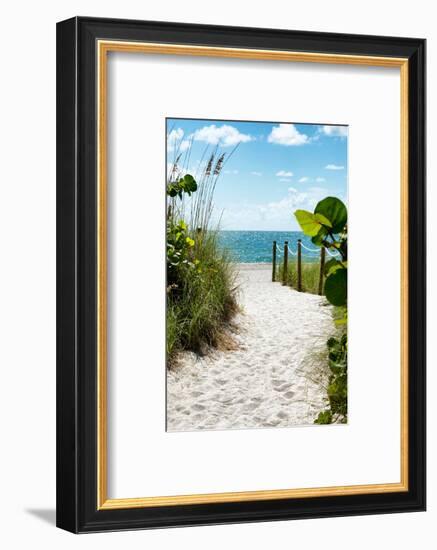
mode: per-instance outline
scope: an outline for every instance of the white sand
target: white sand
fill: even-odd
[[[327,378],[326,355],[326,341],[334,331],[331,309],[324,298],[306,293],[301,293],[271,281],[271,267],[265,264],[239,264],[240,300],[243,310],[234,321],[239,328],[235,338],[239,345],[235,351],[216,351],[207,357],[201,358],[192,353],[183,352],[179,366],[167,373],[167,430],[174,431],[251,428],[313,424],[318,412],[327,405],[326,388]]]

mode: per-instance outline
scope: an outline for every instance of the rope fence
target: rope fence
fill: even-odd
[[[310,252],[320,253],[320,249],[313,249],[308,247],[301,242],[300,243],[301,247],[306,250]]]
[[[272,254],[273,258],[272,265],[272,281],[275,282],[276,278],[276,269],[278,252],[282,256],[283,270],[282,284],[287,285],[288,261],[288,255],[296,257],[297,263],[297,290],[302,292],[302,257],[316,258],[315,254],[320,254],[320,264],[319,277],[318,294],[323,295],[324,270],[326,253],[331,257],[338,258],[340,255],[338,251],[331,252],[328,248],[322,247],[318,249],[314,249],[306,246],[299,238],[297,244],[297,250],[293,251],[286,240],[282,248],[278,245],[276,241],[273,241]]]
[[[311,249],[307,247],[301,242],[301,248],[311,253],[312,254],[308,254],[302,252],[302,256],[314,258],[316,256],[310,255],[315,253],[320,254],[321,248],[317,249]],[[337,251],[332,252],[328,249],[325,249],[327,254],[332,257],[338,258],[341,254]],[[286,245],[289,254],[295,257],[297,256],[297,250],[295,251],[288,245]],[[279,244],[276,244],[277,251],[280,255],[284,255],[284,248],[281,248]]]

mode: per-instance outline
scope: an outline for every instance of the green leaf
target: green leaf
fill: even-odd
[[[345,316],[344,318],[338,319],[335,320],[336,327],[337,326],[339,326],[347,324],[347,319]]]
[[[294,214],[303,232],[307,235],[312,237],[316,236],[319,232],[322,225],[313,213],[305,210],[296,210]]]
[[[323,242],[328,233],[327,229],[326,228],[322,226],[316,236],[312,237],[311,240],[314,245],[319,246],[323,246]]]
[[[323,214],[319,213],[315,213],[314,216],[317,221],[323,226],[327,227],[332,228],[332,224],[331,223]]]
[[[342,231],[347,222],[347,211],[346,207],[343,202],[339,199],[334,197],[327,197],[318,203],[315,209],[315,214],[321,214],[330,221],[333,233],[338,233]]]
[[[197,190],[197,184],[194,178],[190,174],[186,174],[185,176],[181,178],[176,182],[168,184],[167,189],[167,194],[171,197],[175,197],[177,196],[182,199],[183,193],[187,193],[189,196]]]
[[[335,306],[342,306],[346,305],[347,301],[347,269],[342,268],[337,270],[333,273],[329,275],[326,279],[324,288],[326,297],[331,304]]]
[[[327,277],[330,273],[334,273],[337,269],[339,269],[343,268],[342,264],[337,259],[333,258],[331,259],[325,264],[324,271],[324,272]]]
[[[195,180],[192,175],[188,174],[186,174],[179,182],[185,191],[190,195],[197,190],[197,184]]]
[[[332,348],[333,347],[338,346],[339,343],[337,339],[333,337],[332,337],[328,339],[327,344],[328,348]]]
[[[197,184],[193,176],[189,174],[186,174],[185,176],[185,180],[190,187],[192,191],[196,190],[197,188]]]

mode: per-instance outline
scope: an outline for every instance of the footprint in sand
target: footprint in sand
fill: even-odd
[[[316,410],[323,410],[326,405],[326,376],[322,372],[316,382],[311,376],[313,365],[306,365],[306,358],[315,353],[326,351],[326,341],[332,334],[333,325],[330,306],[319,307],[325,301],[322,297],[294,291],[279,284],[271,282],[271,267],[239,265],[239,288],[240,304],[244,313],[237,315],[235,322],[241,329],[237,337],[238,349],[231,351],[215,351],[211,356],[199,357],[192,353],[182,353],[180,359],[180,367],[176,372],[168,372],[167,385],[168,397],[167,424],[169,430],[204,430],[304,425],[313,424]]]
[[[244,410],[252,411],[259,407],[259,403],[250,403],[244,407]]]
[[[277,387],[276,385],[275,390],[279,392],[283,392],[289,389],[293,384],[291,383],[285,383],[278,386]]]

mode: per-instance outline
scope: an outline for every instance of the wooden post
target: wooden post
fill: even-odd
[[[319,281],[318,294],[322,296],[323,290],[324,268],[325,264],[325,247],[323,246],[321,247],[320,262],[320,268]]]
[[[272,282],[275,282],[276,270],[276,261],[277,245],[276,241],[273,241],[272,254]]]
[[[288,264],[288,241],[285,241],[284,244],[284,255],[283,274],[283,285],[285,285],[287,284]]]
[[[302,290],[302,262],[301,243],[301,239],[298,239],[297,244],[297,289],[300,293]]]

